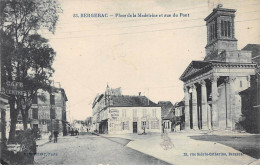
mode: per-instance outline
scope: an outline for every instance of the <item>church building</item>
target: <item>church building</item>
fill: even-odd
[[[241,117],[241,97],[238,93],[250,87],[250,78],[255,75],[256,64],[252,62],[251,51],[237,49],[237,40],[235,36],[235,26],[234,22],[236,9],[230,9],[222,8],[222,5],[218,5],[205,19],[207,28],[207,36],[206,55],[203,61],[192,61],[181,76],[180,80],[184,82],[185,106],[185,129],[219,130],[223,129],[235,130],[240,117]]]

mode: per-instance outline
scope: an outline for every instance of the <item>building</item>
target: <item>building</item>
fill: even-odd
[[[93,117],[87,117],[84,123],[85,123],[85,125],[87,129],[87,131],[93,131],[92,125],[93,127],[92,121]]]
[[[237,40],[235,37],[235,24],[234,22],[236,10],[223,8],[219,5],[205,18],[207,29],[207,35],[206,56],[203,61],[192,61],[181,76],[180,80],[184,82],[185,106],[185,129],[202,129],[206,130],[213,129],[226,129],[235,130],[241,116],[241,97],[238,93],[250,87],[250,77],[255,74],[256,63],[252,63],[252,52],[244,50],[237,50]]]
[[[165,127],[168,125],[166,124],[165,123],[167,119],[165,121],[164,120],[166,116],[168,116],[168,117],[167,118],[171,117],[167,115],[170,115],[169,114],[170,112],[174,107],[175,106],[171,103],[173,102],[167,101],[159,101],[158,103],[161,107],[161,111],[162,125],[162,129],[169,129],[169,127]]]
[[[161,107],[162,108],[161,111],[161,115],[162,119],[168,115],[171,110],[174,106],[172,103],[173,102],[167,101],[159,101],[158,103]]]
[[[245,46],[242,50],[252,51],[252,62],[256,63],[257,64],[256,71],[256,78],[257,82],[256,89],[257,97],[256,95],[257,101],[256,99],[257,103],[254,107],[256,108],[259,113],[260,111],[260,44],[247,44],[249,45]]]
[[[184,130],[185,128],[185,107],[184,100],[181,101],[176,103],[175,106],[174,110],[174,114],[176,117],[177,122],[176,127],[177,127],[176,130],[179,131]]]
[[[39,128],[43,133],[47,133],[54,130],[57,130],[64,135],[67,135],[68,129],[67,123],[68,125],[66,114],[66,101],[68,101],[66,94],[64,89],[60,88],[52,87],[52,92],[50,93],[46,91],[40,90],[39,90],[37,94],[32,101],[32,105],[30,109],[29,110],[29,117],[28,121],[31,128]],[[18,118],[19,120],[19,115]]]
[[[80,132],[87,132],[87,127],[85,126],[85,122],[82,120],[74,120],[71,125],[71,129],[75,130],[73,131],[78,130]]]
[[[180,101],[180,102],[175,103],[168,114],[163,118],[163,131],[166,132],[180,131],[184,129],[185,129],[185,120],[184,105],[184,101]]]
[[[162,122],[163,122],[162,126],[163,132],[170,132],[174,131],[176,122],[176,117],[174,113],[174,106],[169,113],[163,118]]]
[[[153,132],[161,132],[161,107],[157,104],[148,99],[146,96],[134,96],[122,95],[120,88],[116,89],[110,89],[108,86],[105,93],[97,96],[94,101],[92,106],[93,114],[93,126],[97,132],[101,133],[112,134],[136,133],[140,134],[146,132],[144,133]]]
[[[260,79],[259,75],[260,71],[259,72],[260,60],[260,45],[258,44],[249,44],[246,46],[241,50],[245,50],[252,51],[252,61],[256,63],[257,65],[256,71],[256,75],[252,76],[251,77],[250,83],[251,83],[249,88],[239,93],[241,97],[242,109],[242,117],[243,117],[240,121],[241,129],[251,133],[260,133],[260,124],[259,120],[260,116],[260,90],[259,92],[260,86]]]

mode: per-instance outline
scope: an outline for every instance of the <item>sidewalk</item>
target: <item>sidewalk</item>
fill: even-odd
[[[49,138],[50,134],[43,134],[41,138],[42,139],[36,140],[36,145],[38,146],[42,146],[47,143],[49,142]]]
[[[256,159],[242,153],[230,147],[217,143],[209,141],[201,141],[192,139],[188,136],[205,134],[205,132],[197,131],[199,132],[187,132],[169,133],[168,136],[173,144],[175,148],[164,150],[161,145],[163,141],[160,133],[155,134],[139,135],[134,134],[118,135],[100,135],[106,137],[115,137],[124,138],[132,140],[126,146],[141,152],[152,156],[172,164],[191,165],[191,164],[200,165],[235,165],[254,164],[258,163]],[[228,155],[231,153],[234,155],[240,155],[238,156],[234,156]],[[185,152],[188,156],[183,156]],[[217,134],[222,134],[218,132],[214,132]],[[229,134],[228,132],[225,133]]]
[[[43,135],[41,139],[37,140],[36,141],[36,145],[38,146],[42,146],[50,142],[49,140],[49,134],[45,134],[47,135]],[[69,138],[72,136],[68,135],[66,136],[59,136],[58,139],[64,139]],[[53,138],[52,141],[51,142],[53,142]]]

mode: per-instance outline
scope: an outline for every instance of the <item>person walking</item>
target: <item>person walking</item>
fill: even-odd
[[[79,135],[79,132],[76,128],[75,132],[76,136]]]
[[[54,133],[54,143],[57,143],[58,134],[59,134],[57,130],[55,130]]]

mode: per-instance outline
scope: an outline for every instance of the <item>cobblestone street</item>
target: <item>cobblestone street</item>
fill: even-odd
[[[85,164],[90,165],[96,164],[109,165],[146,165],[169,164],[150,156],[129,148],[125,146],[129,141],[124,139],[118,138],[104,138],[99,136],[91,135],[81,135],[76,137],[62,137],[58,139],[58,143],[48,143],[42,146],[38,147],[37,151],[37,155],[35,157],[35,164],[50,164],[48,165],[57,164],[72,164],[81,165]],[[46,156],[41,156],[41,154],[44,155]]]

